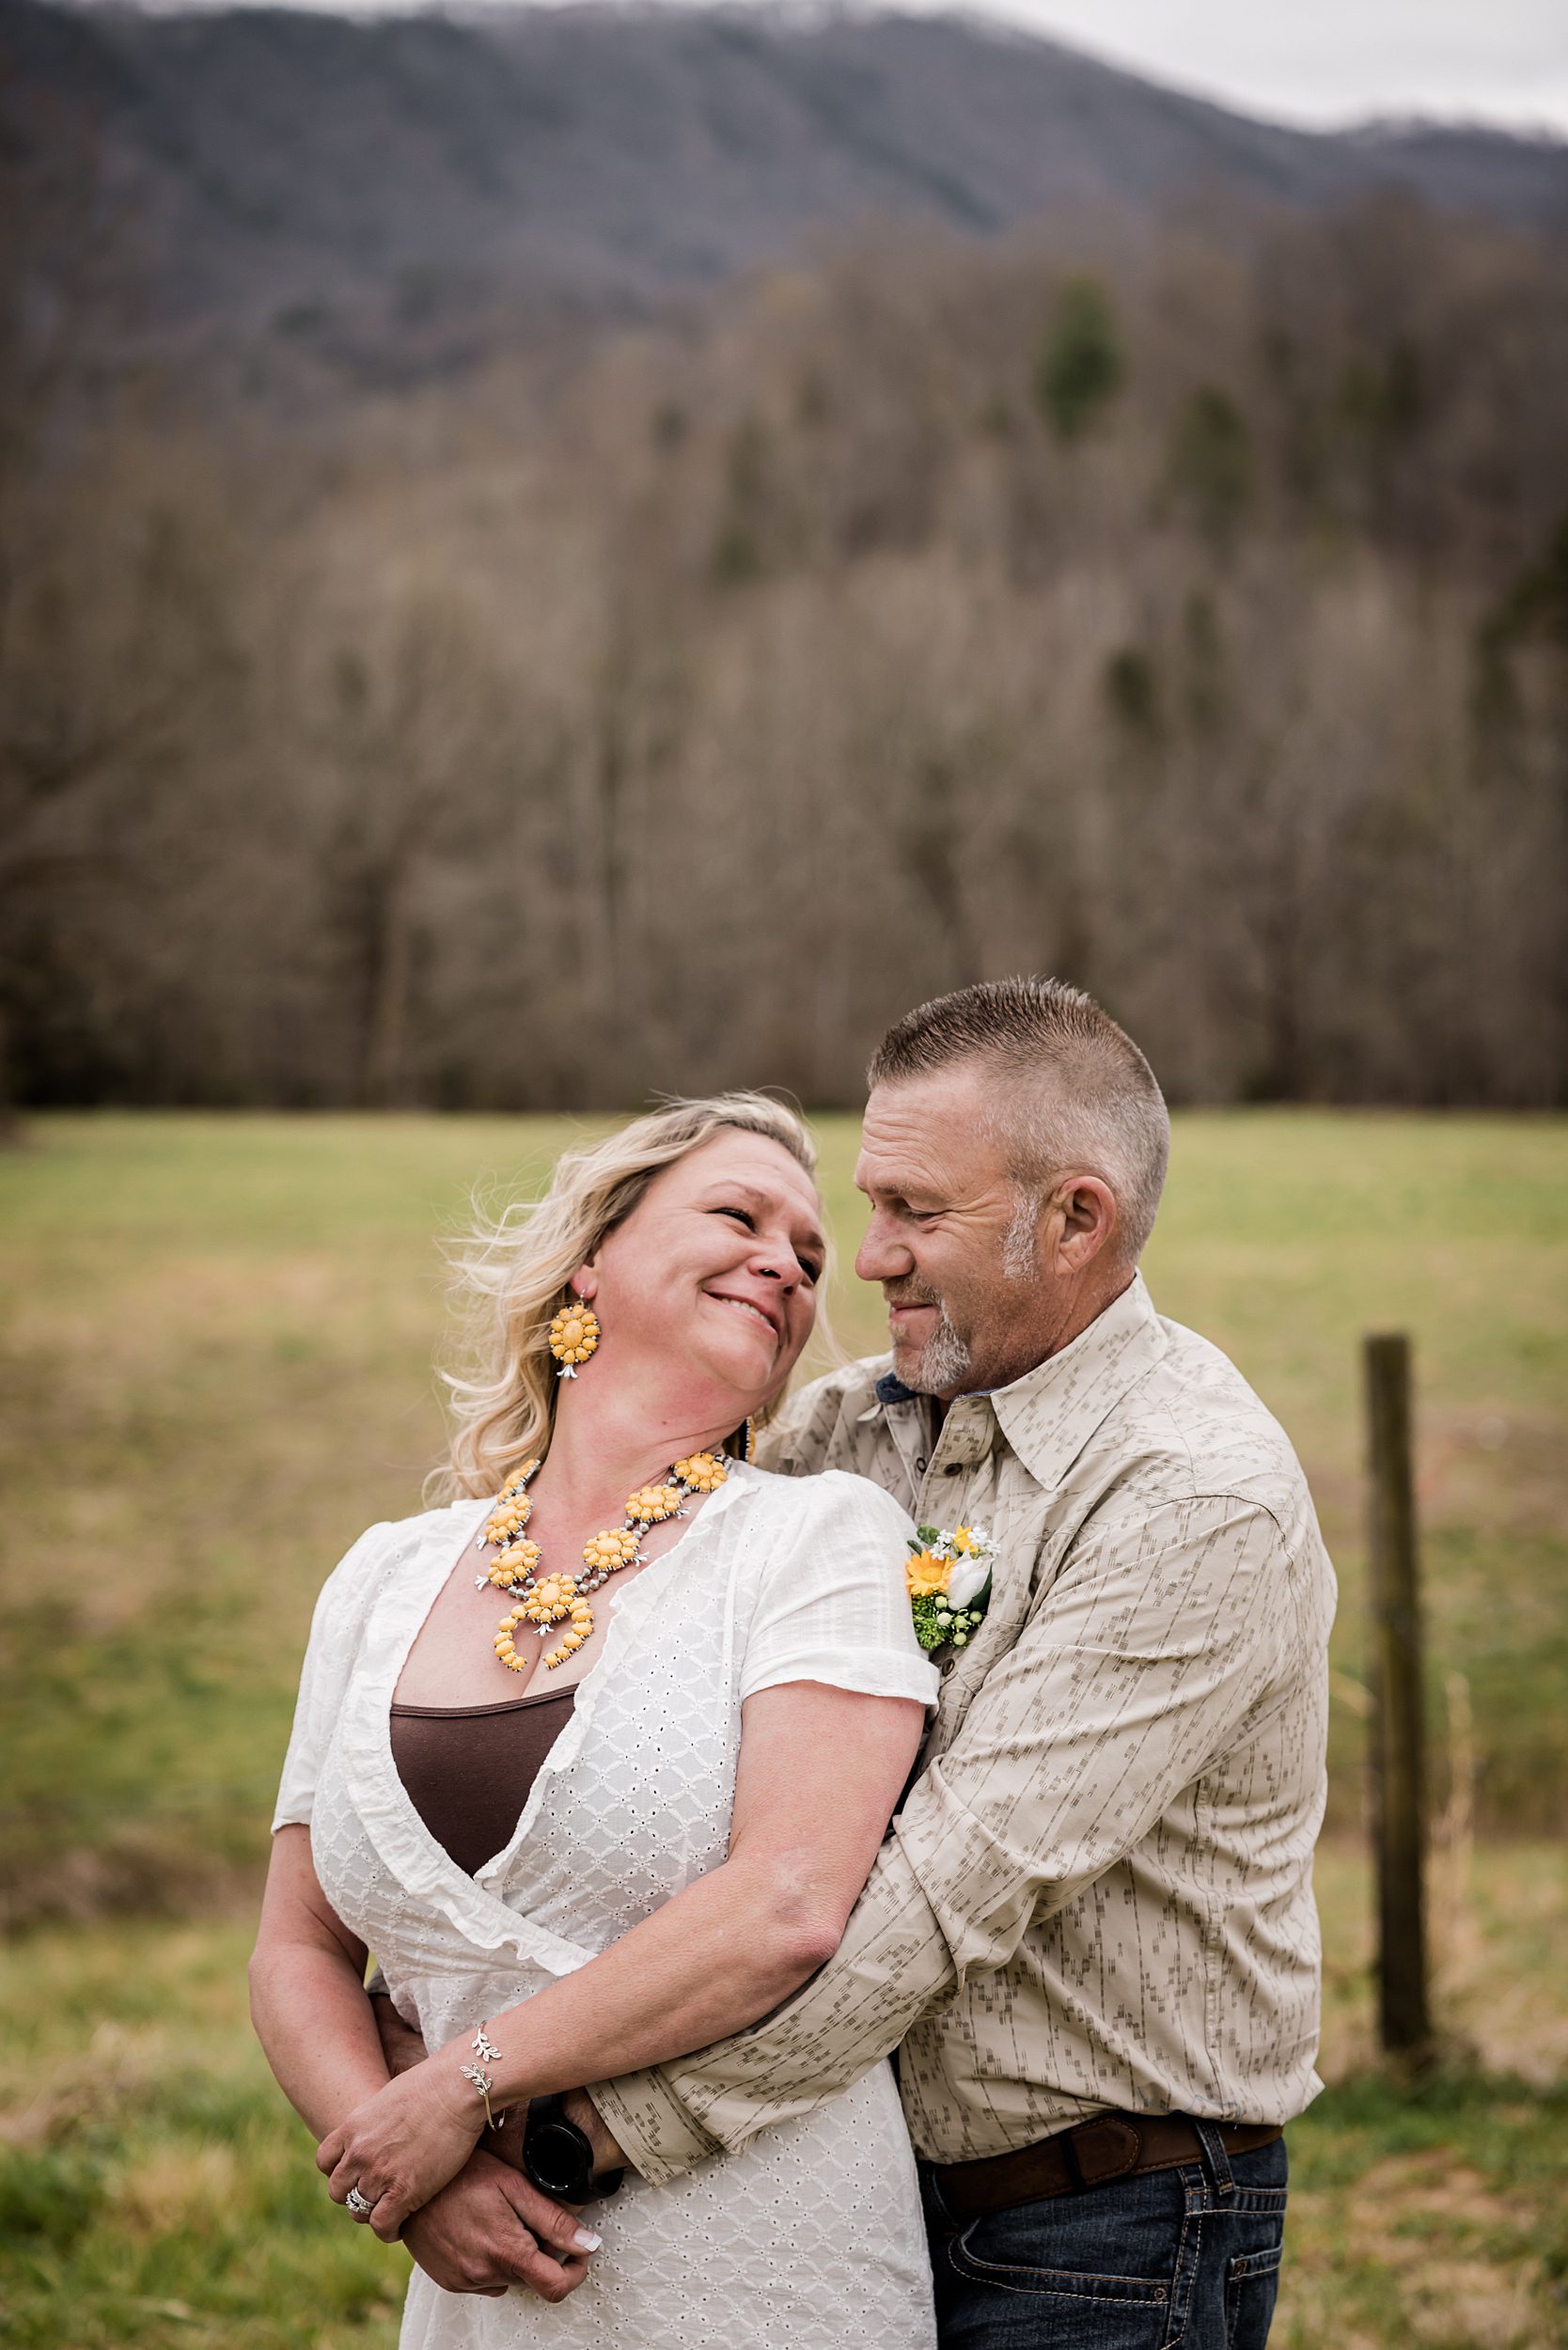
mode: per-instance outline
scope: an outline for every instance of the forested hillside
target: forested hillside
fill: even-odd
[[[1475,127],[1391,124],[1332,136],[1254,120],[983,18],[737,7],[478,7],[463,12],[347,16],[272,7],[161,10],[0,0],[0,149],[41,172],[90,159],[120,242],[125,349],[171,351],[220,384],[317,389],[463,370],[563,316],[628,313],[789,253],[809,235],[880,218],[982,239],[1040,219],[1116,211],[1134,222],[1180,205],[1202,205],[1213,229],[1261,204],[1316,209],[1395,186],[1445,210],[1568,231],[1568,143]]]
[[[1175,1097],[1550,1104],[1568,1099],[1568,280],[1562,241],[1538,227],[1449,213],[1410,194],[1141,217],[1090,206],[980,239],[921,220],[862,225],[641,320],[534,331],[428,380],[325,399],[223,397],[166,360],[125,368],[134,288],[96,208],[102,159],[87,144],[75,182],[61,169],[8,214],[0,486],[0,935],[12,1088],[25,1100],[607,1106],[656,1088],[781,1081],[818,1104],[851,1101],[880,1024],[917,998],[977,975],[1050,969],[1093,988],[1134,1027]]]

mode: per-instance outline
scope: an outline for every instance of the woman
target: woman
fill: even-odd
[[[754,2022],[794,1990],[835,1949],[914,1758],[936,1677],[915,1642],[902,1574],[907,1522],[887,1495],[851,1476],[780,1480],[724,1453],[737,1433],[777,1402],[810,1332],[824,1255],[810,1140],[792,1115],[760,1095],[730,1095],[661,1110],[558,1166],[548,1199],[525,1222],[509,1221],[471,1267],[495,1304],[494,1376],[459,1387],[452,1505],[364,1535],[326,1584],[316,1611],[282,1788],[252,1991],[258,2030],[280,2083],[319,2138],[333,2197],[420,2259],[404,2314],[404,2347],[538,2343],[637,2350],[658,2343],[929,2350],[933,2326],[913,2165],[889,2068],[879,2064],[835,2103],[666,2186],[633,2178],[592,2210],[604,2245],[588,2270],[576,2239],[557,2234],[560,2302],[444,2290],[440,2215],[498,2168],[480,2147],[493,2111],[671,2058]],[[368,1950],[430,2056],[390,2082],[363,1976]]]

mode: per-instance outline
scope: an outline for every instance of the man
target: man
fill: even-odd
[[[1320,1959],[1309,1866],[1325,1796],[1326,1648],[1334,1585],[1301,1471],[1283,1433],[1216,1349],[1156,1315],[1137,1269],[1159,1201],[1169,1145],[1165,1104],[1143,1055],[1090,999],[1053,981],[1018,980],[968,988],[918,1009],[894,1026],[873,1059],[857,1180],[871,1211],[856,1270],[887,1297],[892,1355],[832,1373],[801,1395],[764,1457],[792,1474],[848,1467],[886,1486],[922,1525],[984,1527],[999,1551],[985,1621],[949,1663],[926,1756],[834,1958],[765,2022],[699,2055],[567,2101],[599,2155],[663,2180],[829,2096],[892,2050],[921,2168],[944,2350],[1101,2349],[1258,2350],[1272,2318],[1286,2196],[1282,2126],[1314,2095]]]

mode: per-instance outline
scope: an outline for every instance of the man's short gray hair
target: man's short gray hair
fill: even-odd
[[[1152,1230],[1168,1163],[1170,1121],[1160,1088],[1143,1053],[1110,1016],[1086,994],[1053,979],[1018,978],[972,985],[923,1004],[894,1024],[868,1067],[869,1087],[902,1083],[967,1059],[986,1063],[997,1073],[995,1133],[1007,1152],[1015,1181],[1036,1197],[1064,1172],[1094,1173],[1109,1186],[1118,1205],[1118,1252],[1136,1264]]]

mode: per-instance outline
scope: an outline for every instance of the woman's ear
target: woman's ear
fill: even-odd
[[[598,1291],[598,1274],[595,1261],[590,1258],[578,1267],[570,1279],[569,1286],[575,1295],[585,1303],[591,1303]]]

